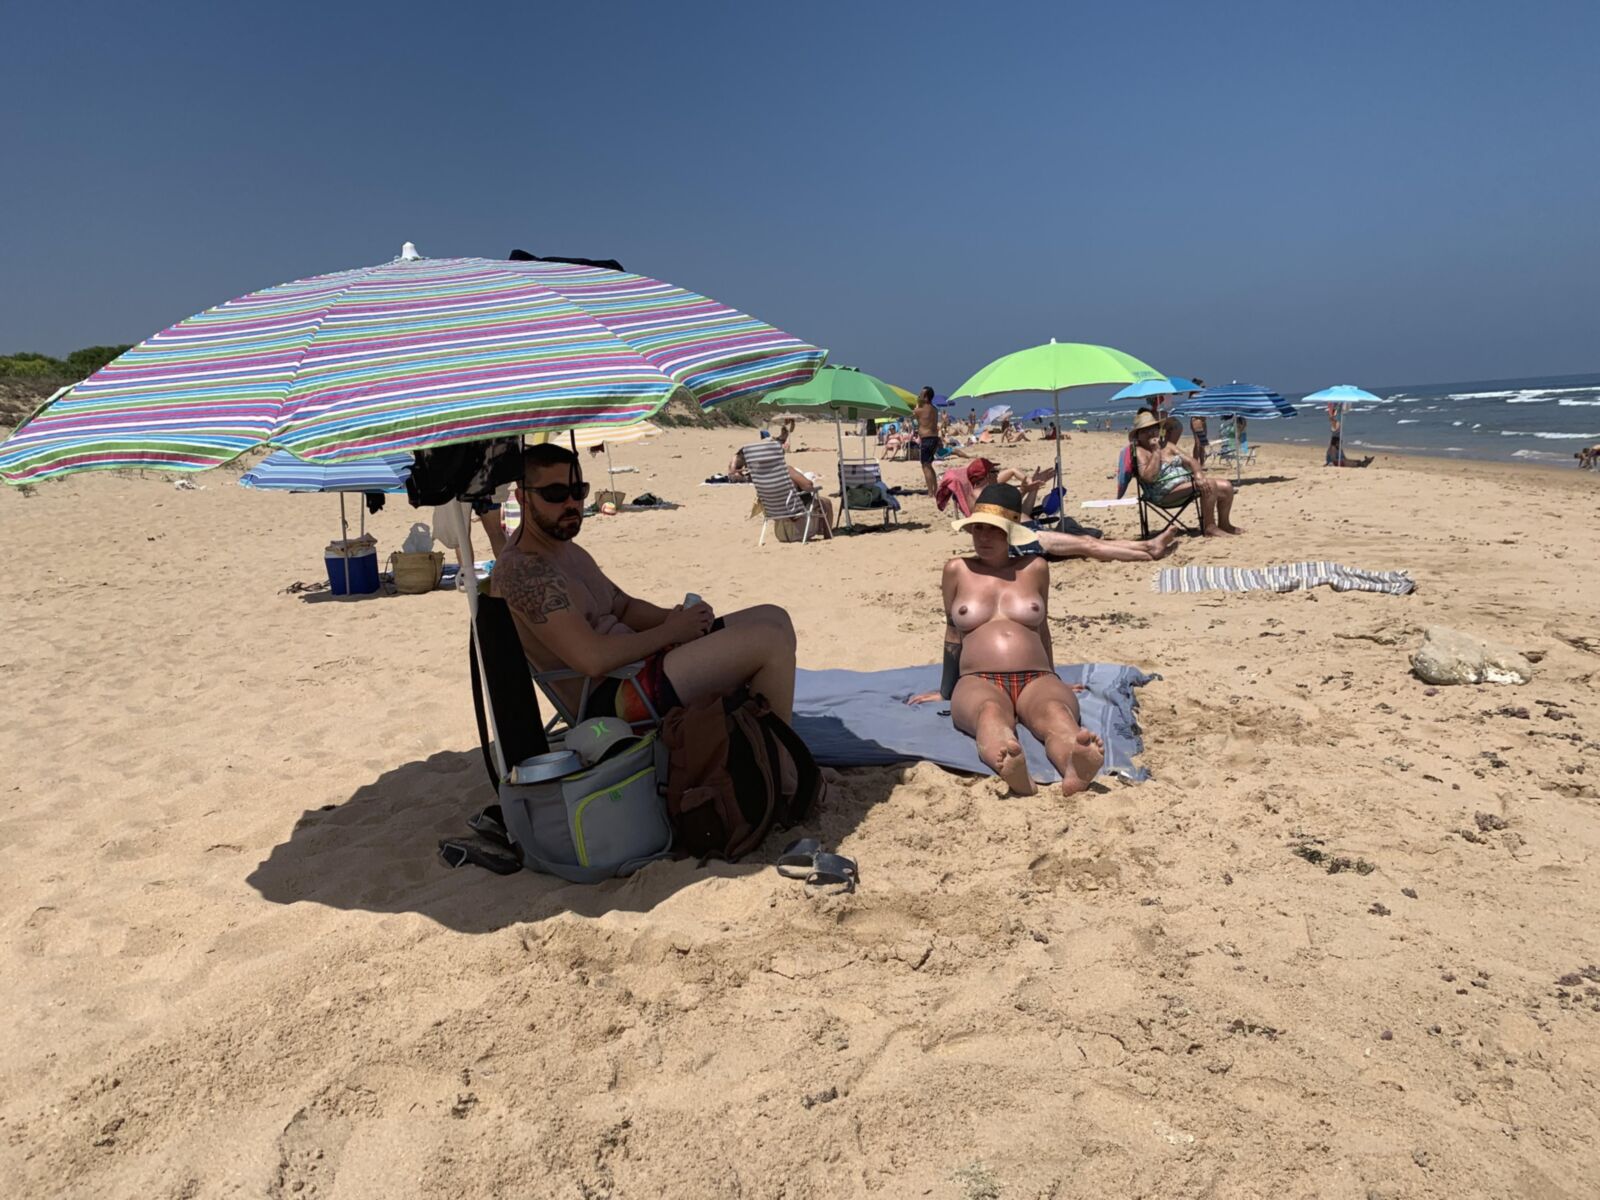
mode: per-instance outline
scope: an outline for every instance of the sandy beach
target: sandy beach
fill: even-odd
[[[156,474],[83,476],[0,495],[4,535],[0,816],[0,1174],[7,1196],[248,1197],[900,1198],[1593,1196],[1600,1143],[1600,885],[1600,569],[1594,556],[1600,479],[1576,470],[1382,456],[1367,471],[1322,469],[1322,450],[1263,444],[1234,510],[1245,537],[1183,541],[1167,564],[1261,565],[1309,558],[1414,574],[1416,594],[1156,595],[1149,566],[1058,563],[1050,602],[1058,660],[1126,662],[1162,676],[1140,693],[1149,782],[1019,799],[930,765],[839,772],[815,831],[862,864],[854,896],[814,896],[765,865],[787,834],[737,866],[668,862],[598,888],[443,867],[434,846],[489,800],[467,683],[465,605],[455,592],[342,601],[286,589],[322,578],[321,546],[338,531],[334,498],[247,492],[228,469],[195,476],[189,491]],[[590,520],[582,541],[628,590],[670,604],[694,589],[720,610],[773,601],[794,614],[801,667],[889,668],[937,660],[939,567],[964,544],[925,496],[908,496],[902,528],[811,545],[757,545],[749,487],[700,487],[751,431],[677,429],[614,453],[626,492],[653,491],[682,507]],[[1409,674],[1408,655],[1434,623],[1501,640],[1540,657],[1530,685],[1430,688]],[[1105,495],[1118,434],[1082,434],[1066,448],[1074,516],[1136,537],[1134,512],[1083,513],[1076,501]],[[832,477],[833,427],[805,424],[796,463]],[[386,557],[418,515],[394,497],[369,523]],[[1053,451],[1038,442],[995,454],[1006,465],[1044,465]],[[920,488],[916,464],[893,463],[888,481]]]

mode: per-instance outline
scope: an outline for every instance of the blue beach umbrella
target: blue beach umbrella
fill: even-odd
[[[950,397],[943,395],[935,394],[932,401],[934,406],[940,408],[947,408],[952,406],[954,402]]]
[[[1201,388],[1191,380],[1181,377],[1167,377],[1158,379],[1140,381],[1129,385],[1111,396],[1112,401],[1148,398],[1152,396],[1199,392]]]
[[[1239,417],[1254,419],[1292,418],[1297,415],[1296,409],[1282,395],[1257,385],[1233,383],[1208,388],[1180,399],[1171,406],[1170,412],[1172,416]]]
[[[403,492],[412,467],[411,453],[389,455],[336,465],[326,465],[305,461],[286,451],[279,451],[272,454],[240,478],[241,486],[259,490],[276,490],[298,492],[380,492],[393,494]]]
[[[1170,409],[1170,416],[1193,416],[1227,418],[1231,421],[1238,418],[1259,419],[1294,418],[1298,411],[1282,396],[1263,386],[1236,383],[1206,388],[1198,393],[1180,398]],[[1236,480],[1241,474],[1240,454],[1234,456]],[[1235,425],[1235,446],[1239,444]]]
[[[1383,398],[1353,385],[1335,385],[1302,397],[1304,402],[1343,406],[1338,417],[1338,428],[1341,440],[1338,452],[1339,461],[1337,465],[1343,465],[1343,436],[1345,417],[1344,409],[1353,404],[1363,404],[1384,403]],[[1332,462],[1335,451],[1330,443],[1329,462]]]
[[[345,498],[346,493],[403,493],[412,468],[412,454],[393,454],[339,464],[321,464],[305,461],[286,451],[281,450],[273,453],[240,478],[240,485],[255,490],[325,493],[336,492],[340,495],[341,541],[349,541]],[[346,592],[350,590],[349,561],[347,556],[344,561]],[[365,505],[361,509],[361,531],[364,536]]]
[[[1025,419],[1032,421],[1042,421],[1050,419],[1055,415],[1055,409],[1047,407],[1040,407],[1027,413]]]

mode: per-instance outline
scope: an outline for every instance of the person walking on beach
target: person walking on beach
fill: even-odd
[[[914,412],[920,445],[919,458],[927,493],[931,497],[935,495],[938,487],[938,479],[933,466],[943,442],[940,434],[938,410],[933,403],[934,393],[932,387],[923,387],[920,392]]]
[[[1192,415],[1190,419],[1190,428],[1193,439],[1193,456],[1196,462],[1203,468],[1205,463],[1209,439],[1206,418],[1199,415]]]
[[[525,449],[517,495],[524,521],[499,558],[491,579],[491,593],[507,602],[525,655],[538,671],[576,670],[593,683],[583,717],[615,715],[631,721],[641,719],[643,706],[632,683],[609,677],[612,671],[632,663],[642,663],[635,679],[658,713],[732,694],[746,686],[766,699],[775,714],[788,722],[793,710],[796,636],[788,612],[774,605],[760,605],[717,617],[703,600],[666,609],[625,593],[574,540],[583,526],[583,506],[589,492],[577,456],[564,446],[544,444]],[[581,701],[582,679],[552,682],[574,709]]]

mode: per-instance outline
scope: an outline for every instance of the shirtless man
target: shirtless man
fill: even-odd
[[[935,496],[938,485],[938,479],[933,467],[942,444],[938,411],[933,402],[934,393],[932,387],[924,387],[920,392],[914,414],[917,425],[920,448],[919,457],[928,495]]]
[[[1036,535],[1021,525],[1021,495],[1013,485],[997,484],[985,488],[971,516],[952,525],[972,534],[973,556],[952,558],[943,569],[942,592],[947,619],[944,680],[940,692],[911,697],[912,704],[943,698],[951,701],[953,724],[976,740],[979,757],[1018,795],[1035,791],[1015,729],[1018,720],[1043,743],[1048,757],[1062,776],[1061,789],[1066,796],[1087,790],[1105,760],[1102,739],[1081,727],[1076,692],[1055,674],[1048,611],[1050,580],[1048,564],[1040,557],[1011,558],[1010,547],[1030,544]]]
[[[646,715],[636,687],[607,674],[630,663],[643,662],[636,681],[660,716],[675,707],[730,695],[746,684],[786,722],[792,715],[795,678],[795,633],[786,610],[766,604],[717,617],[703,600],[666,609],[624,593],[574,541],[583,524],[582,506],[588,494],[577,457],[563,446],[545,444],[525,450],[517,497],[525,517],[516,535],[508,542],[491,575],[491,593],[507,601],[525,654],[538,670],[575,669],[593,682],[584,716],[616,715],[635,721]],[[581,681],[565,681],[554,685],[574,709],[581,698]]]

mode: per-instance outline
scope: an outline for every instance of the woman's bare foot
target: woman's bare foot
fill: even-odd
[[[1238,527],[1230,523],[1219,524],[1220,530],[1224,533],[1230,535],[1238,535],[1244,532],[1241,527]]]
[[[1059,767],[1063,776],[1060,787],[1063,795],[1072,795],[1086,790],[1095,778],[1104,762],[1104,749],[1102,739],[1088,730],[1079,728],[1068,749],[1066,765]]]
[[[1175,549],[1178,533],[1176,526],[1169,526],[1151,540],[1152,557],[1158,559],[1163,558],[1169,554]]]
[[[997,724],[995,729],[981,730],[977,742],[980,757],[1006,784],[1014,795],[1034,795],[1037,789],[1030,776],[1022,748],[1014,730]]]

